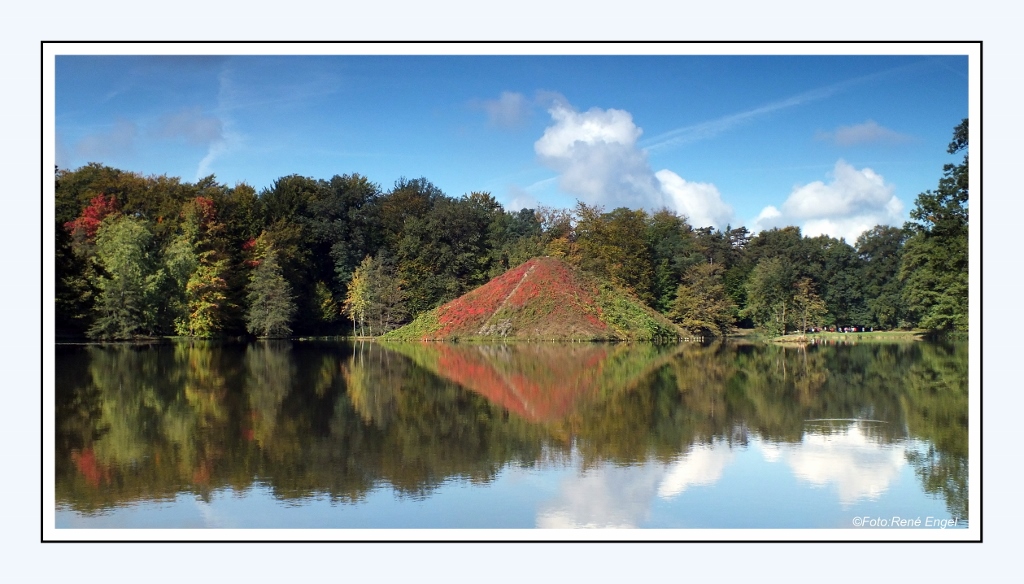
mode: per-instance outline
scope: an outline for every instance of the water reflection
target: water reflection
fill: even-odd
[[[613,465],[593,469],[563,481],[557,497],[539,507],[535,526],[542,528],[632,528],[640,526],[650,515],[651,501],[664,471],[663,464],[647,463],[642,465],[626,466]]]
[[[728,444],[719,443],[695,446],[678,460],[666,468],[665,476],[660,482],[657,493],[659,497],[668,500],[680,495],[688,488],[694,486],[709,486],[717,482],[722,476],[724,470],[734,459],[734,451]]]
[[[537,472],[559,482],[557,494],[539,499],[528,512],[536,526],[730,525],[729,502],[772,496],[767,508],[808,496],[804,489],[829,492],[835,510],[883,501],[909,472],[919,498],[943,500],[951,517],[967,518],[967,346],[929,343],[798,348],[735,344],[659,346],[639,344],[393,345],[277,341],[245,344],[190,343],[57,347],[56,484],[58,507],[81,517],[96,516],[145,501],[175,501],[186,495],[208,503],[215,492],[265,492],[284,505],[326,499],[334,509],[370,504],[382,490],[394,493],[393,503],[440,500],[450,484],[486,492],[506,489],[504,477]],[[687,517],[698,498],[700,513],[717,513],[703,523]],[[516,491],[515,496],[534,501],[540,492]],[[797,525],[817,525],[810,515]]]
[[[906,449],[903,441],[888,442],[878,434],[879,423],[867,421],[855,421],[846,423],[823,424],[819,422],[810,424],[799,444],[778,444],[762,449],[769,460],[786,464],[799,479],[816,486],[834,486],[840,502],[845,508],[861,499],[875,500],[884,493],[906,464]]]

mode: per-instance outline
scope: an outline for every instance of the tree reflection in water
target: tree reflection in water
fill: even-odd
[[[814,485],[837,484],[840,502],[879,496],[899,465],[912,464],[924,492],[944,499],[951,515],[967,518],[967,344],[928,343],[790,347],[729,343],[664,346],[645,344],[395,344],[268,341],[242,344],[191,341],[161,344],[57,347],[56,489],[58,505],[87,515],[138,501],[170,499],[183,492],[207,499],[214,490],[242,491],[265,484],[282,502],[323,495],[342,503],[360,502],[385,485],[402,497],[426,499],[449,481],[488,485],[506,468],[544,468],[578,458],[581,474],[600,467],[648,469],[644,496],[669,500],[694,486],[714,484],[732,462],[735,449],[755,444],[766,460],[785,462],[797,478]],[[548,523],[573,523],[577,518],[549,508]],[[610,523],[629,521],[611,512]]]

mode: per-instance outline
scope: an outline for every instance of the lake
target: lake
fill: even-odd
[[[273,528],[384,529],[452,528],[889,529],[893,528],[958,529],[969,525],[967,342],[837,343],[790,347],[740,342],[671,345],[574,343],[468,344],[389,344],[333,341],[265,341],[248,343],[171,341],[148,344],[56,346],[55,528]]]

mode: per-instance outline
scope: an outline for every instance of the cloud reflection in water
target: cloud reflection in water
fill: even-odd
[[[840,503],[844,508],[865,499],[878,500],[898,478],[906,462],[907,441],[889,442],[874,435],[868,422],[855,421],[837,425],[808,425],[800,443],[767,442],[752,436],[746,447],[735,447],[724,440],[694,446],[676,460],[667,464],[654,462],[628,467],[607,464],[589,469],[564,480],[556,497],[540,507],[536,526],[543,528],[638,528],[649,520],[656,497],[666,501],[677,500],[692,487],[710,487],[722,482],[726,469],[735,464],[747,464],[754,459],[737,457],[740,448],[751,448],[769,463],[785,463],[800,482],[813,488],[832,487]],[[745,485],[743,489],[761,489],[764,485]]]

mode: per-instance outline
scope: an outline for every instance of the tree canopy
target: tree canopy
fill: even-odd
[[[955,128],[947,151],[964,156],[961,162],[944,166],[936,189],[919,195],[904,227],[879,225],[863,233],[854,244],[826,236],[807,237],[794,225],[751,234],[746,228],[693,228],[685,217],[668,210],[605,209],[580,202],[572,209],[546,208],[507,210],[488,192],[450,196],[425,178],[400,179],[387,191],[358,174],[336,175],[327,180],[297,175],[284,176],[260,192],[243,182],[229,188],[210,176],[191,183],[167,176],[145,176],[96,164],[56,172],[57,333],[116,339],[153,335],[218,336],[250,333],[258,336],[380,334],[462,295],[537,256],[555,256],[615,284],[644,303],[700,335],[719,335],[741,325],[778,333],[809,325],[966,330],[968,281],[968,124],[966,119]]]

